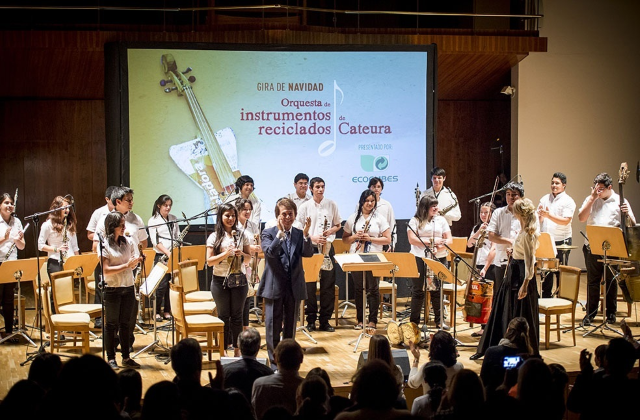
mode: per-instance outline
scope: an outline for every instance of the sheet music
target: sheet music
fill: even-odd
[[[167,266],[160,262],[157,262],[154,266],[150,273],[146,278],[144,282],[140,287],[140,293],[145,296],[149,296],[153,294],[158,286],[160,282],[168,270]]]

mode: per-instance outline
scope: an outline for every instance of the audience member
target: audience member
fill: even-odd
[[[233,408],[233,420],[255,420],[254,412],[250,402],[241,390],[236,388],[228,388],[227,391],[229,398],[230,403]]]
[[[446,419],[468,419],[473,417],[481,419],[487,418],[485,411],[485,398],[484,387],[478,375],[474,372],[468,369],[462,369],[453,376],[450,387],[448,388],[444,398],[438,411],[434,418],[443,420]]]
[[[489,347],[484,356],[480,376],[485,387],[487,395],[487,399],[490,399],[498,386],[503,383],[506,369],[504,366],[504,360],[505,356],[528,355],[532,354],[533,350],[529,342],[528,323],[524,317],[516,317],[510,321],[504,338],[500,341],[498,345]]]
[[[410,418],[410,413],[406,410],[401,410],[393,408],[399,391],[399,386],[394,374],[389,366],[389,364],[381,360],[370,360],[361,367],[356,373],[353,379],[353,384],[351,394],[351,399],[355,404],[351,409],[344,411],[337,416],[335,420],[358,420],[373,419],[380,420]]]
[[[238,338],[238,346],[240,350],[242,358],[224,367],[224,380],[225,388],[236,388],[242,392],[249,401],[251,400],[252,388],[255,380],[261,377],[273,374],[273,370],[265,365],[257,361],[256,357],[260,348],[261,340],[259,332],[254,328],[249,328],[241,332]]]
[[[43,388],[36,383],[30,380],[25,379],[17,382],[10,388],[7,394],[0,404],[0,418],[7,419],[12,419],[33,420],[40,419],[37,414],[37,411],[44,399],[45,392]]]
[[[127,417],[133,420],[137,420],[141,418],[142,379],[140,373],[136,370],[128,368],[120,371],[117,375],[118,379],[118,384],[120,395],[120,410],[123,417]]]
[[[447,374],[445,366],[439,361],[434,360],[427,363],[423,369],[424,381],[429,387],[429,391],[425,394],[416,398],[413,402],[411,412],[414,415],[424,418],[431,419],[436,413],[441,402],[442,396],[446,386]]]
[[[168,381],[162,381],[152,385],[147,391],[144,398],[144,402],[141,413],[141,420],[155,420],[159,419],[168,420],[181,420],[183,417],[181,410],[181,397],[179,388],[175,383]]]
[[[311,376],[304,379],[298,388],[296,393],[297,411],[293,418],[299,420],[327,420],[327,403],[329,399],[328,390],[326,384],[323,379],[317,376]]]
[[[606,360],[605,361],[607,345],[605,344],[601,344],[595,348],[594,353],[594,362],[597,368],[594,371],[594,373],[604,372],[605,368],[605,364]]]
[[[558,398],[563,398],[563,394],[558,396],[555,392],[551,371],[544,361],[535,357],[526,360],[519,369],[517,387],[517,398],[520,403],[520,407],[523,419],[561,419],[564,414],[564,410],[558,414]]]
[[[57,380],[62,368],[62,362],[59,355],[46,352],[37,355],[33,360],[29,369],[28,378],[30,380],[41,386],[46,393],[53,388]]]
[[[331,383],[328,373],[322,368],[317,367],[310,370],[306,377],[309,378],[315,376],[319,377],[324,380],[326,385],[328,389],[329,400],[329,404],[328,419],[334,419],[337,414],[348,408],[352,406],[352,402],[347,398],[342,396],[336,395]]]
[[[275,374],[256,379],[253,386],[251,402],[252,401],[257,420],[261,420],[268,408],[279,405],[285,407],[291,413],[296,412],[296,391],[303,379],[299,376],[299,368],[303,361],[304,355],[303,351],[299,344],[293,339],[284,339],[277,345],[274,355],[278,369]]]
[[[400,409],[406,409],[407,407],[403,391],[404,379],[404,375],[400,366],[395,363],[389,342],[385,335],[374,334],[370,339],[368,357],[367,361],[374,360],[381,360],[387,364],[393,373],[399,386],[399,391],[398,398],[394,407]]]
[[[447,370],[447,387],[449,387],[453,376],[457,372],[463,369],[463,365],[457,361],[458,354],[456,348],[456,344],[451,334],[445,331],[439,331],[434,334],[429,347],[429,359],[433,361],[436,360],[442,362]],[[407,384],[409,387],[414,389],[422,386],[424,395],[429,389],[428,385],[424,380],[424,365],[418,368],[420,357],[420,352],[413,342],[410,342],[410,350],[414,358]]]

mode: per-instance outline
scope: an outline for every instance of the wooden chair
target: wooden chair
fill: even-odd
[[[213,297],[210,291],[199,291],[198,270],[198,260],[187,260],[179,263],[180,283],[184,291],[185,298],[185,302],[194,302],[213,301]]]
[[[169,296],[176,328],[177,340],[191,336],[197,333],[206,333],[206,345],[203,349],[207,351],[209,360],[211,360],[213,350],[217,350],[222,358],[225,350],[224,343],[224,322],[218,318],[211,315],[206,315],[202,314],[196,315],[186,315],[184,309],[184,299],[181,285],[170,284]]]
[[[86,313],[92,318],[101,317],[102,306],[99,304],[77,304],[74,291],[74,270],[66,270],[51,274],[50,278],[51,282],[51,288],[55,310],[57,314]]]
[[[217,316],[217,309],[216,305],[214,301],[201,301],[185,302],[183,299],[184,311],[185,315],[194,315],[203,314]],[[180,279],[178,270],[174,270],[174,283],[180,286]],[[184,293],[181,294],[184,300]]]
[[[43,303],[43,313],[44,321],[48,327],[50,336],[51,352],[54,353],[56,346],[59,353],[61,345],[67,341],[61,339],[63,331],[66,336],[73,336],[73,347],[77,347],[77,340],[79,336],[82,347],[82,354],[90,354],[89,338],[90,324],[90,318],[89,314],[81,312],[74,313],[54,314],[51,313],[50,299],[50,289],[48,284],[45,284],[42,289]]]
[[[581,270],[578,268],[560,265],[558,269],[560,273],[559,278],[558,298],[539,298],[539,313],[545,316],[545,349],[549,349],[550,331],[557,331],[557,340],[560,341],[561,334],[560,317],[563,314],[571,314],[571,326],[573,338],[573,345],[576,346],[575,329],[575,313],[578,297],[580,282]],[[553,329],[551,326],[551,316],[556,315],[556,325]]]
[[[384,295],[389,295],[394,296],[393,291],[392,282],[384,281],[383,278],[380,278],[379,285],[380,305],[379,309],[380,317],[382,317],[383,313],[384,306],[387,305],[392,308],[392,303],[384,303]],[[397,283],[394,287],[396,291],[395,296],[395,306],[397,309]]]

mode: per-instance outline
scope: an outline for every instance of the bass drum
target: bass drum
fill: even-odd
[[[486,324],[488,321],[491,309],[493,290],[493,283],[473,281],[469,288],[469,292],[465,300],[464,311],[466,322],[475,323]]]

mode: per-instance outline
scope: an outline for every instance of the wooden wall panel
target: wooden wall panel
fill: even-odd
[[[462,213],[462,219],[453,225],[453,236],[468,236],[474,223],[475,207],[467,201],[492,190],[496,175],[501,171],[500,151],[490,149],[503,145],[504,166],[508,168],[510,157],[510,103],[503,101],[438,101],[436,165],[444,168],[447,173],[446,185],[450,186],[458,197]]]
[[[79,221],[79,240],[81,251],[90,249],[85,230],[92,211],[103,203],[102,197],[106,182],[106,168],[104,152],[104,109],[102,101],[39,101],[0,101],[3,123],[0,132],[0,142],[3,151],[0,175],[2,190],[13,194],[16,186],[20,188],[17,213],[20,218],[48,210],[55,195],[72,194],[76,201],[76,210]],[[36,256],[31,230],[28,237],[28,244],[22,256]],[[40,219],[40,225],[46,220],[45,216]]]

